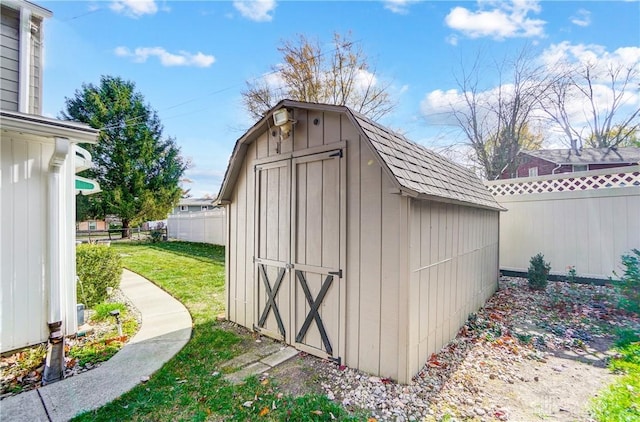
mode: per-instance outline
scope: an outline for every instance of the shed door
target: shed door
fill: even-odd
[[[293,159],[292,170],[293,189],[292,194],[292,252],[293,276],[292,285],[293,305],[292,314],[293,324],[292,328],[293,342],[297,347],[315,355],[337,359],[341,350],[340,336],[344,334],[345,324],[345,314],[342,310],[345,288],[342,274],[344,243],[344,178],[342,151],[333,151],[326,153]]]
[[[290,283],[288,273],[290,266],[290,240],[291,236],[290,225],[290,168],[291,160],[284,160],[279,162],[256,166],[256,196],[255,209],[257,232],[255,262],[255,276],[257,297],[256,302],[258,307],[257,319],[254,328],[264,334],[281,340],[285,340],[290,322]]]
[[[320,357],[338,359],[344,346],[345,321],[344,300],[345,285],[342,279],[345,245],[344,217],[346,213],[342,151],[338,150],[256,166],[256,219],[257,229],[256,250],[257,315],[256,330],[294,345],[300,349]]]

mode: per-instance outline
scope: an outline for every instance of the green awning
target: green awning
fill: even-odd
[[[80,193],[84,195],[88,195],[96,193],[101,191],[99,184],[96,181],[78,176],[75,176],[75,183],[76,195]]]

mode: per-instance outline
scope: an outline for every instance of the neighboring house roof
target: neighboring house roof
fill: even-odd
[[[640,163],[640,148],[636,147],[618,147],[614,149],[608,148],[586,148],[582,149],[577,152],[573,149],[552,149],[529,151],[522,151],[521,153],[560,165],[565,164],[569,165],[592,164],[611,164]]]
[[[399,190],[411,196],[448,202],[455,202],[492,209],[503,209],[480,180],[472,171],[452,162],[420,145],[415,143],[366,117],[343,106],[309,103],[287,100],[283,100],[278,104],[237,141],[218,198],[222,201],[229,200],[232,187],[238,174],[248,144],[252,143],[271,117],[272,112],[282,107],[300,108],[310,110],[320,110],[344,113],[359,130],[364,140],[370,145],[380,164],[390,177]]]
[[[181,198],[179,201],[178,206],[206,206],[213,205],[215,200],[210,198]]]

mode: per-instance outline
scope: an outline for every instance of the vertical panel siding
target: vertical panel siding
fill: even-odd
[[[52,152],[51,145],[12,139],[3,134],[0,155],[0,169],[1,173],[0,190],[0,201],[2,205],[0,224],[1,259],[0,274],[2,289],[1,298],[2,319],[0,350],[5,351],[45,341],[48,335],[47,327],[46,248],[45,235],[46,231],[47,175],[48,160]]]
[[[348,142],[346,178],[347,188],[347,217],[346,228],[347,232],[346,271],[346,298],[347,302],[346,311],[346,350],[345,359],[346,365],[355,368],[359,367],[360,349],[360,325],[359,320],[361,300],[360,296],[361,282],[360,274],[361,266],[360,257],[361,235],[361,193],[360,182],[361,160],[360,156],[362,147],[359,134],[354,126],[349,124],[344,124],[342,132],[344,137]]]
[[[412,375],[418,372],[431,353],[436,352],[453,338],[470,313],[476,311],[497,288],[498,269],[496,257],[498,252],[498,213],[458,205],[444,204],[427,201],[411,200],[410,211],[411,225],[409,231],[411,248],[418,248],[410,251],[411,290],[419,297],[419,301],[411,302],[409,314],[418,317],[418,336],[411,339],[415,342],[409,345],[410,349],[418,350],[417,354],[412,355],[409,363]]]
[[[361,211],[360,222],[361,226],[360,233],[360,288],[359,293],[360,299],[359,320],[360,328],[359,339],[360,347],[359,368],[367,372],[378,373],[380,361],[380,334],[381,304],[381,241],[382,215],[381,206],[383,173],[370,150],[361,144],[360,154],[361,184],[360,201]]]
[[[15,10],[2,6],[0,16],[0,108],[11,111],[18,111],[19,62],[19,15]]]

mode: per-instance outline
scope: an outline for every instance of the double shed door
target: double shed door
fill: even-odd
[[[254,282],[256,287],[257,321],[253,324],[256,330],[268,336],[282,340],[314,355],[339,361],[344,347],[345,323],[345,290],[342,267],[344,263],[345,243],[345,169],[342,149],[256,165],[256,241]]]

